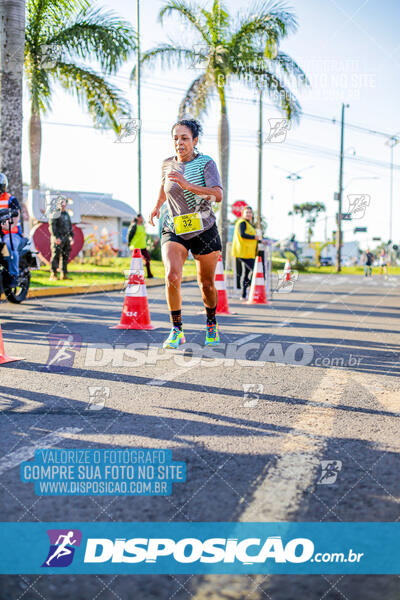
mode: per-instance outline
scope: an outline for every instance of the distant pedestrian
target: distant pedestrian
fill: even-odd
[[[68,200],[65,196],[60,196],[57,201],[57,209],[56,216],[50,217],[49,222],[49,226],[51,237],[51,273],[50,280],[57,280],[57,274],[60,263],[60,257],[62,264],[60,274],[60,279],[71,279],[68,275],[67,271],[72,242],[74,237],[73,228],[70,216],[66,209]]]
[[[139,212],[131,223],[131,224],[128,230],[128,245],[130,249],[140,249],[146,265],[147,275],[148,278],[153,278],[150,265],[151,259],[149,251],[147,250],[146,241],[146,234],[143,217]]]
[[[380,275],[385,275],[385,279],[387,279],[388,275],[388,267],[387,269],[388,261],[388,255],[387,253],[383,248],[380,253],[379,257]]]
[[[363,256],[363,261],[364,267],[365,277],[372,276],[372,267],[374,260],[374,255],[369,251],[371,250],[367,249]]]
[[[245,206],[242,211],[242,217],[236,222],[234,232],[232,247],[232,254],[236,259],[236,266],[237,288],[242,288],[242,299],[245,300],[247,295],[247,290],[250,286],[252,273],[254,268],[255,258],[257,253],[258,241],[260,237],[257,233],[253,223],[253,212],[250,206]]]

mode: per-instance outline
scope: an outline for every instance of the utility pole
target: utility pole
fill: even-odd
[[[341,272],[341,257],[342,235],[342,204],[343,182],[343,169],[344,147],[344,118],[345,108],[350,107],[342,102],[341,127],[340,157],[339,176],[338,205],[337,227],[336,246],[336,272]]]
[[[138,148],[137,155],[138,177],[138,210],[140,214],[142,211],[142,188],[141,165],[141,134],[142,130],[141,123],[141,71],[140,72],[141,67],[140,36],[140,0],[137,0],[137,61],[136,74],[137,92],[138,114]]]
[[[257,214],[257,229],[261,230],[262,201],[262,175],[263,153],[262,155],[263,147],[263,117],[262,94],[262,88],[260,88],[259,93],[259,120],[258,143],[258,191]]]
[[[389,240],[393,242],[393,236],[392,238],[393,233],[392,229],[393,225],[392,217],[393,207],[393,185],[394,163],[394,147],[400,143],[400,138],[395,134],[389,138],[385,144],[390,147],[390,199],[389,222]]]

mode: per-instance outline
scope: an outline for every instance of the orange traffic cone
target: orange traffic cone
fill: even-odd
[[[112,327],[112,329],[129,329],[150,330],[155,328],[151,324],[143,267],[142,256],[140,249],[134,249],[131,262],[127,286],[125,292],[125,298],[119,325]]]
[[[217,291],[217,301],[216,314],[225,314],[227,315],[232,314],[229,309],[227,293],[224,275],[224,271],[222,257],[220,254],[217,264],[215,276],[215,283]]]
[[[252,278],[249,296],[249,301],[248,299],[247,304],[268,304],[266,293],[265,282],[264,277],[262,260],[261,256],[257,256]]]
[[[284,278],[286,281],[290,281],[291,277],[291,264],[289,259],[287,259],[285,263],[284,270]]]
[[[20,360],[24,360],[21,358],[13,357],[9,357],[5,352],[4,343],[1,328],[1,324],[0,327],[0,365]]]

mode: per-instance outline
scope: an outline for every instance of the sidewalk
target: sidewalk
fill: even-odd
[[[85,284],[66,286],[55,286],[30,288],[27,298],[59,296],[60,295],[69,295],[93,293],[98,293],[108,291],[118,291],[124,289],[124,282],[121,281],[117,283],[101,284]],[[164,279],[158,278],[147,280],[145,280],[146,288],[163,286],[165,282]],[[192,276],[184,276],[181,282],[189,282],[196,281],[196,277]]]

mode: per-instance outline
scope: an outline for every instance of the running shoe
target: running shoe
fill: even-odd
[[[168,337],[163,344],[163,348],[176,349],[179,345],[184,344],[186,340],[182,330],[178,327],[172,327],[171,331]]]
[[[207,330],[205,344],[207,346],[215,346],[219,344],[220,342],[219,334],[218,329],[218,324],[216,323],[214,324],[208,324],[207,326]]]

